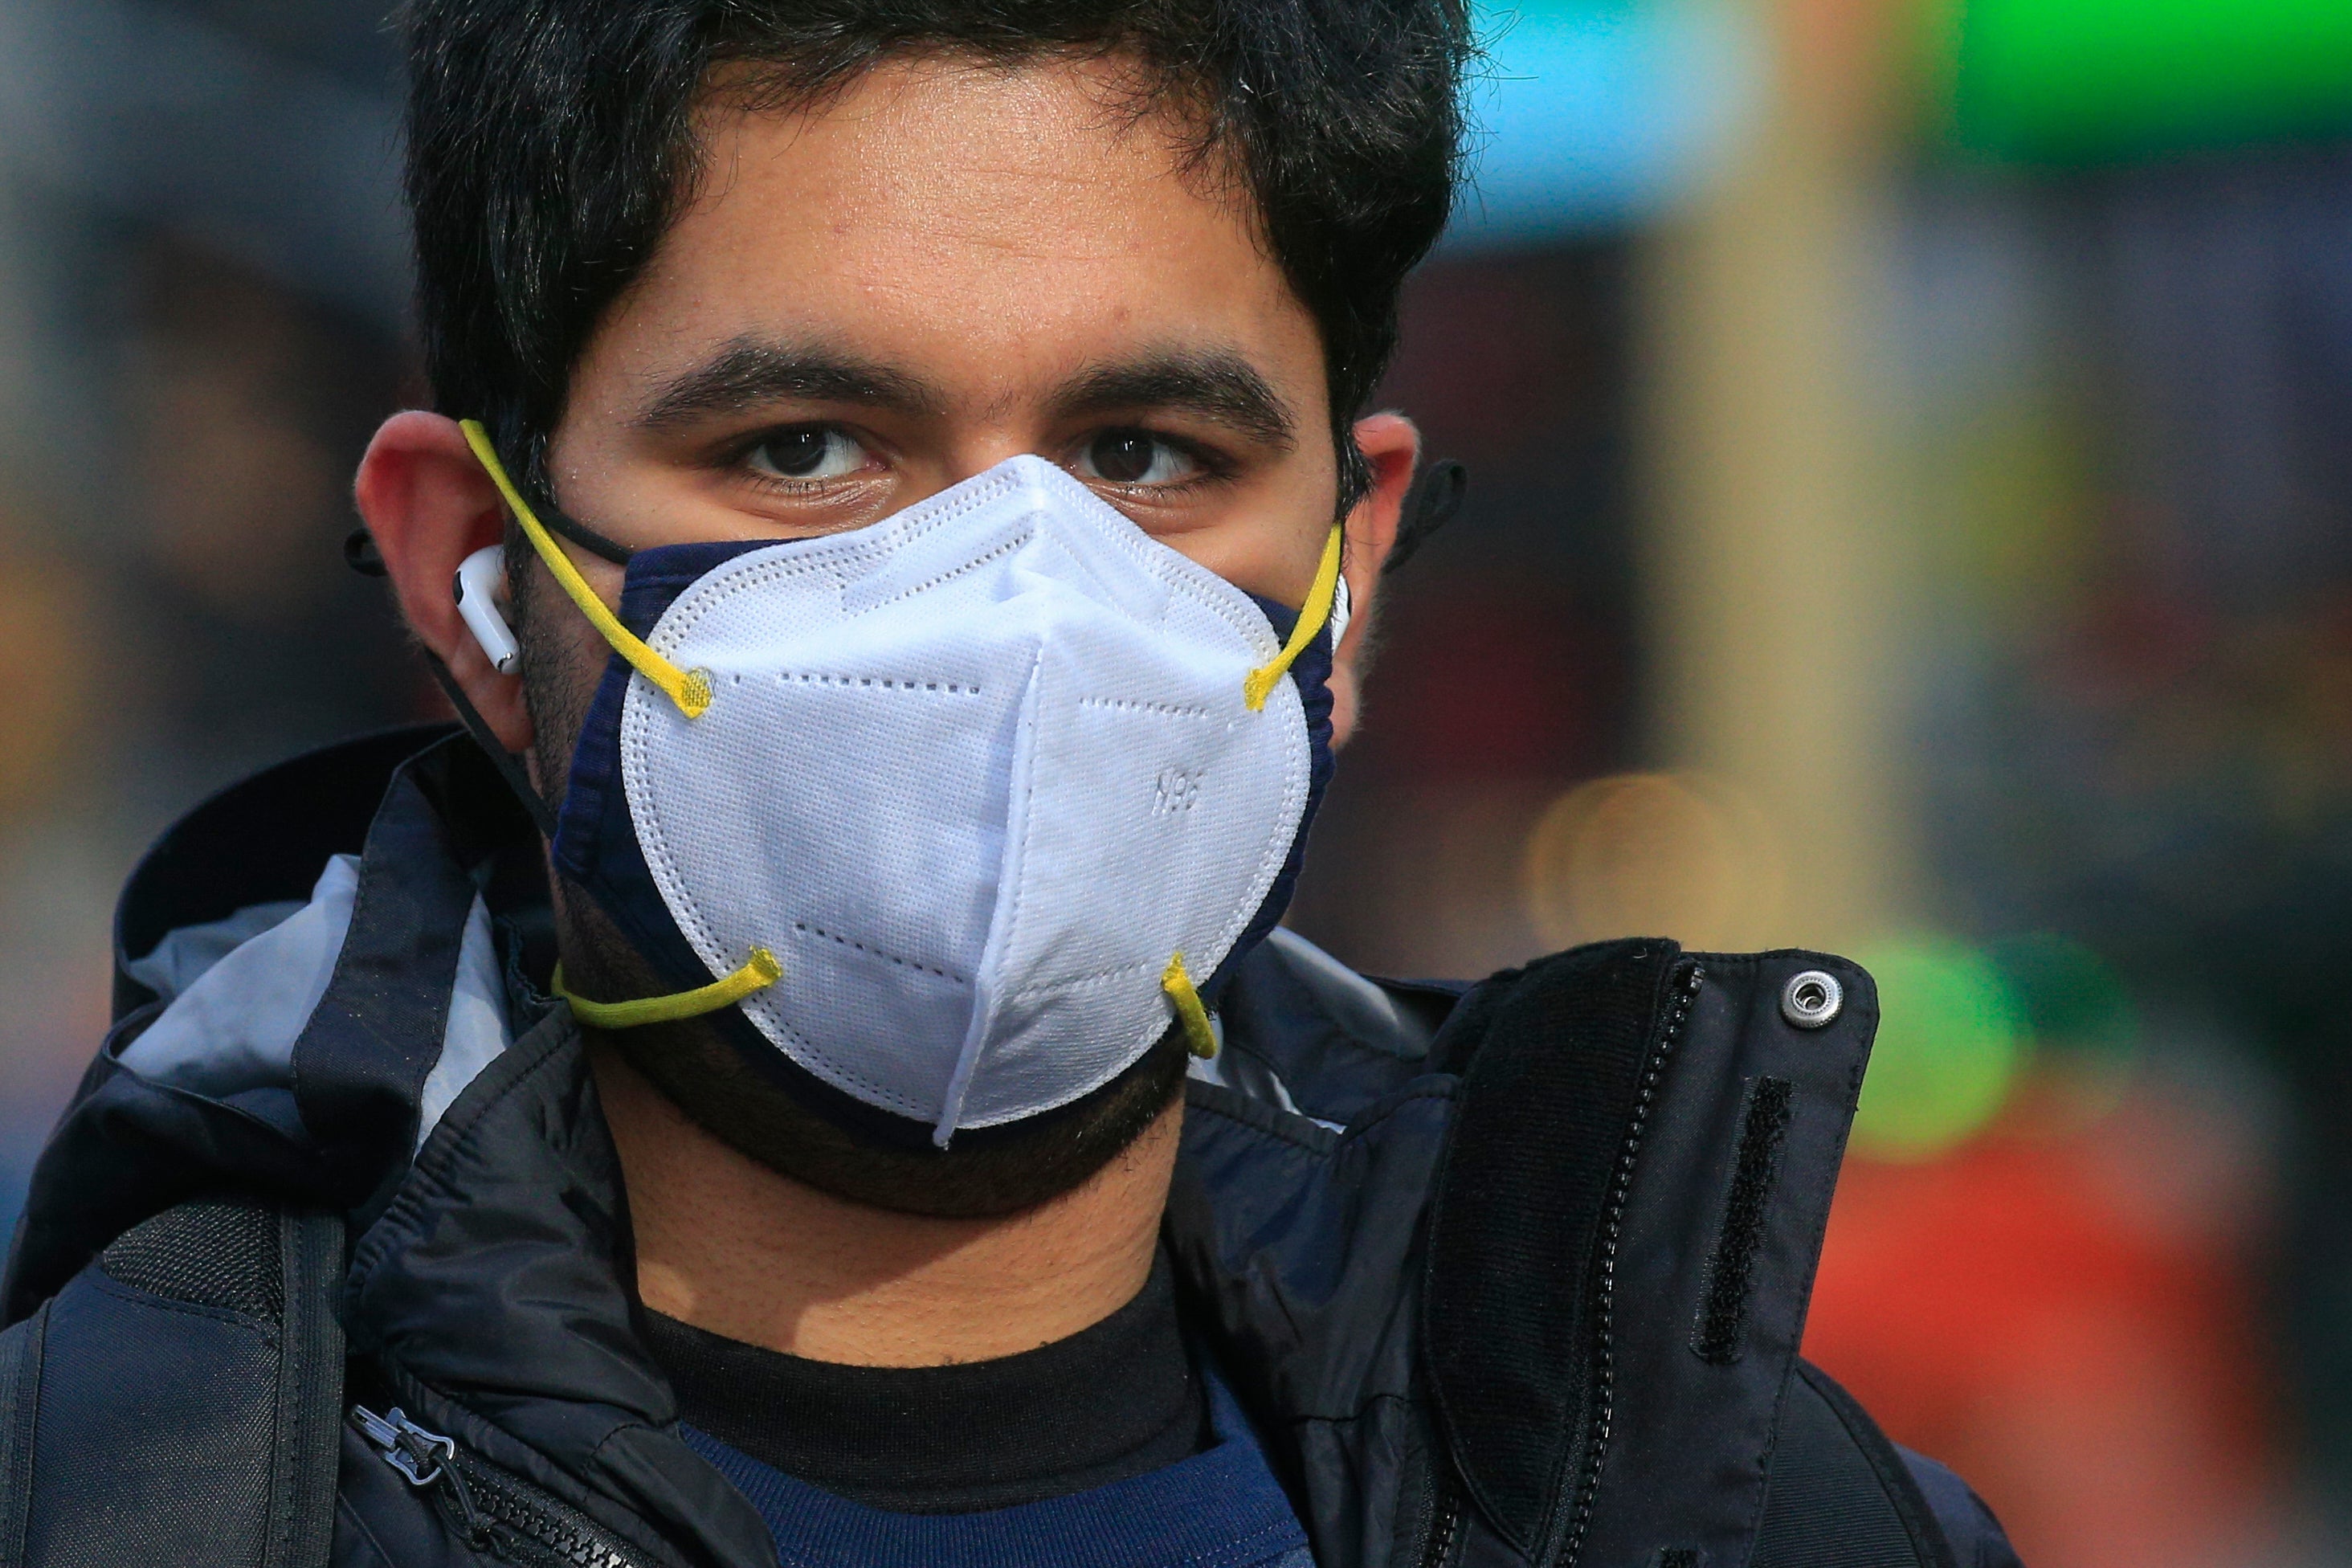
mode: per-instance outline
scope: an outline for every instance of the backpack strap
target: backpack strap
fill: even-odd
[[[0,1337],[0,1568],[72,1563],[78,1568],[151,1568],[158,1563],[201,1563],[234,1568],[322,1568],[331,1550],[337,1479],[344,1342],[335,1309],[344,1266],[342,1222],[336,1216],[290,1213],[245,1200],[186,1202],[126,1232],[37,1312]]]
[[[1750,1568],[1811,1568],[1823,1562],[1829,1546],[1840,1568],[1957,1568],[1953,1548],[1905,1460],[1881,1429],[1850,1395],[1820,1370],[1800,1360],[1789,1380],[1770,1464],[1767,1495]]]

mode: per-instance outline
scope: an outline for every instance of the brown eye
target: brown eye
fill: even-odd
[[[1171,484],[1193,478],[1201,471],[1200,462],[1168,441],[1139,429],[1115,429],[1096,436],[1084,449],[1077,466],[1080,478],[1125,486]]]
[[[773,478],[805,480],[842,478],[859,471],[869,457],[862,446],[846,432],[834,426],[808,426],[780,431],[764,437],[747,456],[753,469]]]

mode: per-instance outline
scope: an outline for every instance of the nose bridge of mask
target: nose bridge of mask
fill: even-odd
[[[574,567],[512,482],[479,420],[460,422],[467,441],[556,582],[610,646],[690,719],[698,717],[713,700],[708,676],[700,670],[682,670],[623,626]],[[1253,711],[1261,710],[1271,690],[1334,614],[1344,550],[1344,526],[1335,523],[1328,532],[1317,572],[1288,640],[1272,660],[1250,672],[1244,682],[1245,703]],[[1133,615],[1141,607],[1123,605]]]
[[[897,527],[904,531],[898,548],[877,547],[870,563],[842,586],[844,608],[861,613],[915,593],[929,591],[1006,554],[1029,568],[1017,576],[1083,582],[1089,597],[1142,625],[1157,626],[1162,618],[1174,590],[1158,574],[1137,572],[1119,557],[1109,529],[1039,529],[1039,520],[1057,507],[1096,513],[1097,520],[1133,532],[1134,525],[1070,478],[1042,461],[1015,459],[982,477],[945,506],[939,498],[874,526],[877,535]],[[988,537],[973,540],[954,536],[956,521],[977,510],[1010,503]]]
[[[1052,504],[1056,490],[1065,505],[1091,511],[1108,527],[1055,530],[1045,542],[1055,560],[1051,568],[1065,579],[1082,583],[1089,597],[1139,624],[1161,626],[1176,592],[1166,577],[1135,571],[1120,559],[1118,538],[1122,533],[1133,538],[1134,524],[1061,471],[1041,463],[1028,469],[1039,508]]]

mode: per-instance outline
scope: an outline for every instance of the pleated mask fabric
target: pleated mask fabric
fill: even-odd
[[[1055,1110],[1107,1083],[1150,1049],[1172,1024],[1162,976],[1173,957],[1205,977],[1279,913],[1313,796],[1327,772],[1328,634],[1317,637],[1312,680],[1282,679],[1254,710],[1244,682],[1283,649],[1267,611],[1249,595],[1157,542],[1052,463],[1021,456],[878,524],[839,535],[706,552],[643,637],[656,653],[709,681],[709,707],[692,719],[647,681],[615,670],[609,776],[601,778],[594,713],[575,764],[573,794],[609,815],[618,795],[661,910],[709,979],[737,970],[755,949],[773,953],[782,976],[738,1004],[766,1041],[808,1073],[868,1106],[932,1125],[936,1140]]]

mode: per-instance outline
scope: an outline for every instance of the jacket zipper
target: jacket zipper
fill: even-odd
[[[1633,1114],[1606,1200],[1601,1233],[1601,1271],[1595,1315],[1599,1348],[1594,1418],[1576,1489],[1572,1522],[1558,1561],[1559,1568],[1576,1568],[1589,1527],[1613,1422],[1614,1370],[1613,1338],[1615,1267],[1631,1185],[1660,1077],[1679,1039],[1705,977],[1702,966],[1691,962],[1681,973],[1672,1010],[1643,1067]]]
[[[1560,1568],[1572,1568],[1580,1552],[1594,1502],[1613,1415],[1614,1373],[1612,1350],[1615,1261],[1632,1177],[1661,1073],[1679,1039],[1704,978],[1703,967],[1690,963],[1681,975],[1672,1010],[1643,1067],[1633,1118],[1612,1177],[1601,1234],[1602,1264],[1596,1314],[1600,1348],[1596,1419],[1576,1489],[1574,1520],[1558,1563]],[[1464,1518],[1464,1504],[1457,1488],[1441,1480],[1423,1568],[1447,1568],[1457,1547]]]
[[[516,1480],[458,1449],[453,1438],[421,1428],[396,1406],[381,1415],[355,1404],[349,1416],[351,1423],[410,1485],[421,1490],[439,1489],[472,1550],[495,1550],[502,1559],[510,1555],[491,1532],[494,1523],[556,1561],[583,1568],[644,1568],[644,1564],[603,1533],[575,1523],[531,1499]]]
[[[1424,1568],[1447,1568],[1457,1546],[1464,1510],[1459,1493],[1454,1485],[1441,1479],[1438,1485],[1434,1517],[1429,1535],[1429,1549],[1423,1558]]]

